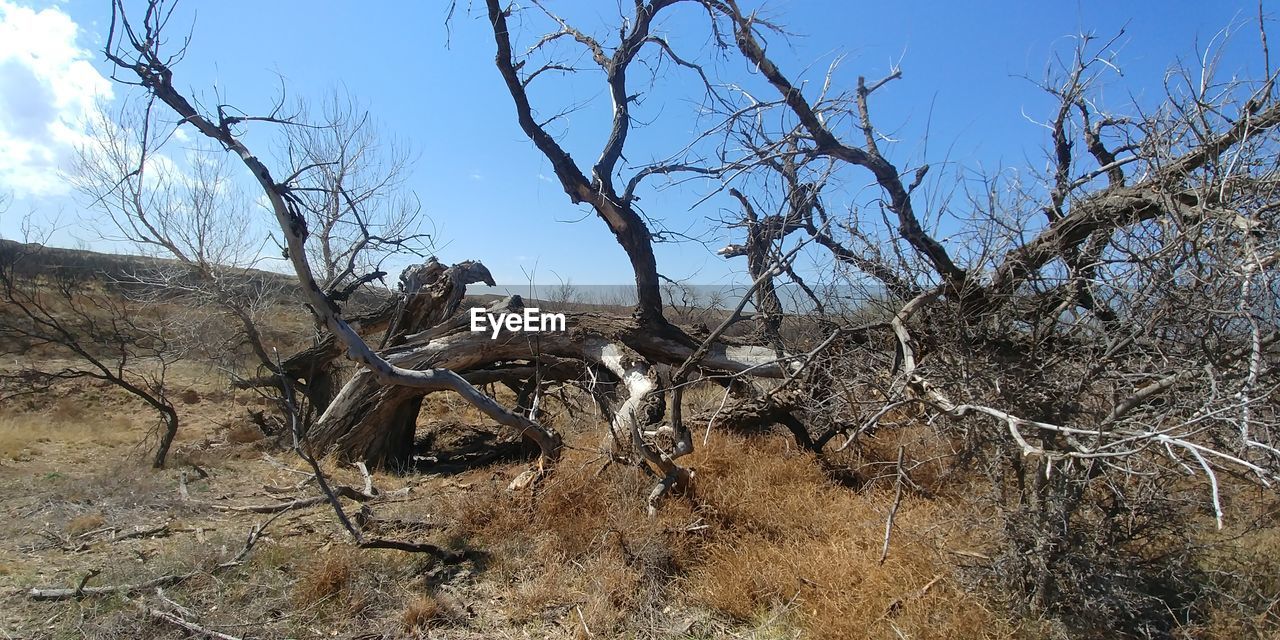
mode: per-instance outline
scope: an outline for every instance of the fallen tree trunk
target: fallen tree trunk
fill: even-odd
[[[406,268],[400,275],[400,291],[398,296],[379,308],[349,318],[348,323],[354,331],[364,337],[384,332],[383,346],[398,344],[405,336],[433,326],[456,312],[466,292],[466,285],[482,282],[494,287],[495,283],[486,267],[477,261],[466,261],[447,268],[433,256],[425,263]],[[341,387],[335,362],[344,353],[344,348],[333,334],[329,334],[312,346],[289,357],[280,364],[281,373],[304,385],[307,397],[314,411],[322,414]],[[278,380],[274,375],[240,381],[234,386],[246,388],[277,385]]]
[[[649,329],[635,319],[583,313],[567,314],[566,331],[538,333],[538,340],[530,340],[528,334],[503,330],[495,339],[490,332],[472,332],[468,314],[457,314],[440,325],[414,335],[407,335],[401,345],[383,350],[382,356],[395,366],[408,369],[447,369],[478,380],[494,381],[502,368],[532,376],[542,367],[567,367],[566,360],[602,368],[622,382],[610,431],[622,449],[634,444],[636,430],[647,434],[656,430],[663,414],[665,391],[658,383],[655,364],[681,363],[694,352],[696,345],[673,329],[669,334]],[[417,404],[426,391],[405,387],[384,387],[372,372],[360,371],[345,385],[308,436],[319,451],[331,452],[346,460],[381,466],[407,461],[411,455]],[[780,377],[784,371],[774,351],[766,347],[716,344],[700,361],[701,367],[728,373],[751,371],[754,376]],[[519,297],[510,297],[485,310],[491,313],[523,313],[524,306]]]

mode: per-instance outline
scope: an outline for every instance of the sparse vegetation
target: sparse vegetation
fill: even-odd
[[[381,141],[349,98],[260,117],[202,103],[183,87],[167,0],[114,1],[103,50],[118,82],[135,90],[118,113],[100,118],[80,154],[76,185],[126,241],[165,258],[123,259],[0,243],[0,483],[0,578],[4,633],[31,637],[820,638],[1264,638],[1280,633],[1280,495],[1280,289],[1280,100],[1259,15],[1265,76],[1217,79],[1210,58],[1172,70],[1160,105],[1106,104],[1101,87],[1118,68],[1111,43],[1086,34],[1037,84],[1050,97],[1047,170],[974,178],[966,167],[896,166],[874,116],[878,91],[903,77],[900,68],[842,91],[833,68],[817,92],[774,59],[767,42],[788,32],[733,0],[694,0],[710,50],[696,57],[655,27],[681,2],[641,2],[597,37],[542,4],[482,3],[498,72],[520,125],[572,202],[597,213],[627,256],[635,277],[635,306],[589,305],[568,278],[545,301],[570,318],[567,332],[472,332],[466,323],[467,285],[495,281],[483,263],[427,260],[403,270],[396,293],[371,288],[385,260],[423,241],[417,197],[402,190],[410,155]],[[668,234],[638,203],[660,177],[731,205],[717,229],[743,238],[717,254],[744,260],[749,286],[739,299],[708,299],[660,275],[653,245]],[[663,68],[689,74],[697,91],[692,141],[664,161],[643,164],[634,137],[648,94],[663,95]],[[574,132],[604,145],[593,166],[582,165],[557,122],[580,108],[543,84],[578,77],[599,84],[613,117]],[[269,206],[296,283],[255,271],[261,248],[244,243],[249,199]],[[188,175],[156,154],[180,132],[191,140]],[[278,157],[269,162],[248,127],[284,126]],[[522,299],[483,299],[492,313],[523,313]],[[258,190],[241,193],[231,172],[242,168]],[[869,180],[872,199],[847,200]]]

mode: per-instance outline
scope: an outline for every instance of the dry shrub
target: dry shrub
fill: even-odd
[[[87,415],[86,398],[76,396],[64,397],[58,399],[47,415],[51,421],[57,423],[73,423],[82,422]]]
[[[317,618],[318,623],[332,625],[335,629],[352,630],[360,628],[372,619],[381,619],[393,623],[403,604],[401,595],[406,578],[404,553],[396,551],[366,550],[338,543],[311,553],[304,547],[299,547],[300,555],[292,559],[285,559],[287,569],[295,569],[297,577],[290,594],[291,603],[295,609],[306,610]]]
[[[1243,498],[1252,504],[1239,504],[1240,516],[1228,520],[1224,531],[1213,531],[1202,536],[1208,547],[1201,560],[1201,568],[1210,578],[1209,590],[1215,595],[1210,611],[1195,626],[1179,630],[1186,637],[1197,637],[1226,639],[1259,638],[1276,638],[1280,623],[1280,608],[1277,604],[1277,596],[1280,592],[1280,556],[1275,551],[1280,548],[1280,529],[1275,528],[1280,511],[1276,497],[1252,495]]]
[[[892,501],[893,491],[854,492],[833,485],[812,456],[787,453],[781,438],[746,440],[718,436],[696,456],[699,470],[698,502],[714,530],[703,559],[687,578],[691,600],[745,622],[772,611],[787,611],[790,619],[814,638],[893,637],[899,631],[910,637],[996,637],[1011,631],[1005,622],[985,608],[981,600],[956,587],[948,561],[941,555],[945,546],[968,543],[950,518],[954,505],[907,496],[898,509],[889,557],[882,565],[879,561],[885,521]]]
[[[565,622],[578,627],[584,619],[593,635],[608,637],[622,632],[623,623],[655,614],[667,585],[691,562],[696,552],[688,530],[697,518],[687,500],[668,500],[657,518],[648,518],[644,504],[653,481],[633,469],[614,465],[597,477],[602,461],[579,449],[570,449],[555,471],[537,487],[535,495],[506,492],[501,482],[463,494],[442,508],[456,524],[452,534],[492,553],[491,570],[511,587],[508,592],[509,616],[522,621],[552,614],[566,617]]]
[[[257,442],[264,439],[265,435],[258,426],[247,420],[239,420],[230,425],[225,437],[228,443],[237,444],[245,444]]]
[[[893,497],[892,486],[859,493],[834,484],[814,456],[796,453],[785,436],[747,439],[718,435],[687,460],[698,472],[694,495],[665,499],[656,518],[646,517],[645,500],[655,481],[634,469],[615,465],[597,476],[601,462],[573,448],[532,495],[507,493],[498,483],[461,494],[443,508],[456,524],[453,536],[493,553],[490,569],[507,585],[509,615],[519,621],[555,615],[563,626],[601,637],[648,633],[671,624],[662,619],[704,609],[746,624],[786,614],[786,620],[813,638],[894,637],[894,627],[911,637],[976,637],[1008,635],[1011,627],[953,581],[947,548],[973,549],[976,543],[952,516],[956,503],[907,496],[897,514],[892,547],[887,562],[878,563],[885,519]]]
[[[47,442],[48,438],[44,436],[32,420],[8,417],[0,419],[0,456],[7,460],[23,461],[31,459],[32,452],[30,447],[41,442]]]
[[[102,514],[85,514],[74,517],[70,520],[66,527],[67,536],[76,537],[102,527],[106,521]]]
[[[319,553],[312,560],[312,564],[304,569],[293,589],[294,602],[299,607],[309,607],[347,595],[347,590],[353,581],[356,571],[356,562],[351,551],[345,548],[334,548]]]
[[[442,594],[434,594],[428,593],[415,595],[407,603],[401,614],[401,620],[406,630],[413,632],[418,632],[440,626],[447,626],[457,624],[463,617],[460,607],[449,597]]]

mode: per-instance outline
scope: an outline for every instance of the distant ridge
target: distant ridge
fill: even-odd
[[[128,286],[137,275],[158,270],[169,270],[181,273],[187,267],[175,259],[127,254],[102,253],[93,251],[46,246],[38,243],[23,243],[0,238],[0,264],[13,264],[16,275],[30,277],[61,272],[74,272],[103,283],[107,286]],[[299,286],[293,275],[257,269],[243,269],[244,284],[258,290],[271,289],[278,291],[276,304],[292,304],[301,302]],[[366,288],[355,296],[358,306],[367,306],[379,303],[386,295],[376,289]]]

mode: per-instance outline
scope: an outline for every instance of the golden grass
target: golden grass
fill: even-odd
[[[910,637],[1008,637],[1014,629],[955,583],[952,568],[942,555],[948,546],[962,541],[961,531],[948,501],[907,497],[899,507],[889,554],[883,565],[880,560],[885,521],[891,505],[892,491],[854,492],[832,485],[815,460],[806,455],[786,456],[778,441],[745,441],[729,438],[715,438],[698,456],[700,475],[697,497],[707,518],[719,526],[714,539],[708,543],[703,561],[688,575],[688,592],[694,601],[745,622],[770,611],[782,612],[812,638],[894,637],[900,632]]]
[[[401,615],[402,622],[408,631],[423,631],[439,620],[443,614],[443,608],[436,598],[428,594],[418,596],[409,601]]]
[[[201,611],[211,625],[264,625],[264,637],[302,637],[375,631],[395,637],[592,637],[919,638],[1042,637],[1032,622],[1012,623],[982,594],[964,592],[953,551],[989,552],[1002,544],[998,525],[975,527],[984,507],[964,495],[971,479],[947,477],[949,443],[923,424],[883,430],[854,451],[827,457],[871,480],[857,489],[837,486],[817,458],[798,452],[786,433],[745,438],[717,433],[684,462],[697,470],[695,491],[663,500],[657,518],[648,518],[644,502],[655,480],[620,464],[599,473],[604,461],[588,450],[601,439],[599,422],[562,416],[559,425],[573,449],[532,492],[507,492],[504,486],[524,466],[498,466],[466,472],[462,477],[413,479],[408,500],[374,503],[378,516],[446,523],[446,530],[408,533],[412,538],[481,550],[487,559],[463,569],[470,577],[434,579],[438,564],[418,556],[352,549],[336,529],[324,507],[278,519],[242,567],[175,587],[173,597]],[[15,586],[74,583],[85,569],[61,564],[79,560],[111,567],[95,583],[105,584],[216,565],[234,552],[259,516],[205,512],[198,503],[216,494],[250,496],[264,485],[284,486],[298,479],[259,462],[227,458],[237,448],[220,446],[222,431],[207,420],[186,433],[202,435],[175,453],[174,466],[193,461],[215,473],[191,490],[214,489],[196,501],[178,501],[173,472],[142,473],[140,468],[106,469],[88,475],[67,464],[86,450],[113,457],[98,447],[61,446],[139,440],[146,420],[102,416],[139,414],[114,395],[99,390],[89,396],[67,396],[33,412],[0,416],[0,452],[45,450],[59,479],[30,481],[51,494],[40,518],[73,536],[110,523],[151,524],[164,512],[211,528],[199,540],[189,531],[160,540],[134,540],[93,550],[114,557],[45,551],[45,567],[62,567],[57,574],[35,575],[34,563],[12,551],[0,556],[0,575]],[[912,470],[912,478],[939,496],[906,495],[898,511],[889,556],[879,562],[885,519],[894,498],[893,461],[900,445],[917,459],[939,458]],[[1258,574],[1280,575],[1275,532],[1233,537],[1221,553]],[[1223,609],[1192,631],[1205,637],[1247,637],[1275,627],[1273,620],[1241,620],[1239,612]],[[105,600],[83,615],[104,629],[98,637],[118,637],[142,622],[135,607],[108,610],[118,602]],[[484,419],[446,394],[431,395],[422,415],[464,425]],[[360,487],[361,477],[351,466],[327,458],[322,464],[335,483]],[[217,397],[202,384],[200,408],[231,409],[248,395]],[[405,483],[405,477],[378,471],[374,483],[386,492]],[[719,405],[719,391],[695,386],[695,405]],[[1280,582],[1250,576],[1258,593],[1276,593]],[[26,603],[35,622],[54,614]],[[687,619],[696,623],[682,636],[668,632]],[[475,603],[464,615],[454,597]],[[278,457],[299,470],[302,465],[288,455]]]
[[[137,443],[143,437],[130,419],[124,416],[98,417],[87,415],[82,411],[75,411],[64,409],[65,403],[61,403],[49,414],[13,414],[0,417],[0,457],[9,460],[29,459],[38,453],[41,444],[89,444],[108,447]]]
[[[465,617],[461,607],[452,596],[442,593],[419,593],[408,598],[400,615],[401,622],[406,631],[419,633],[435,628],[458,625]]]
[[[293,589],[293,600],[300,609],[337,599],[345,594],[354,577],[356,572],[356,561],[351,550],[344,547],[338,547],[321,552],[311,559],[311,564],[305,568]]]
[[[694,495],[664,500],[657,518],[647,518],[643,504],[654,481],[629,468],[614,467],[597,477],[601,462],[580,451],[571,451],[533,496],[508,493],[497,487],[473,491],[444,507],[458,522],[453,535],[493,551],[493,568],[511,587],[509,603],[513,620],[527,620],[559,610],[565,624],[583,625],[599,638],[640,632],[667,607],[706,611],[739,624],[770,626],[780,620],[814,638],[895,637],[898,631],[910,637],[1009,637],[1016,629],[959,586],[945,557],[947,547],[971,545],[947,501],[908,497],[899,508],[890,555],[882,565],[879,559],[885,521],[893,495],[891,490],[856,492],[834,485],[813,457],[796,453],[783,438],[741,438],[716,435],[687,461],[698,471]]]
[[[102,527],[106,521],[102,514],[85,514],[72,518],[68,523],[66,527],[67,536],[76,537]]]

